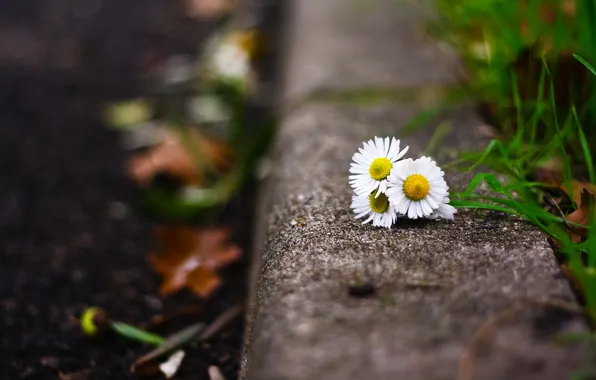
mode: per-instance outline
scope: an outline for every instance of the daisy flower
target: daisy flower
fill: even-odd
[[[211,60],[210,66],[213,74],[223,80],[243,83],[244,82],[249,82],[252,75],[251,62],[256,54],[258,38],[255,32],[250,29],[245,31],[236,31],[221,37],[213,44]]]
[[[395,164],[405,155],[409,147],[406,147],[400,151],[400,140],[387,137],[383,139],[375,136],[375,138],[363,143],[363,147],[359,148],[359,152],[355,153],[352,158],[353,161],[350,167],[350,184],[354,189],[357,195],[362,196],[368,196],[376,190],[375,198],[381,193],[385,192],[387,188],[387,178]]]
[[[457,211],[456,208],[448,204],[450,201],[448,197],[445,197],[442,203],[440,203],[438,208],[427,218],[432,219],[443,219],[452,220],[454,219],[454,215]]]
[[[250,64],[248,56],[241,46],[232,42],[226,42],[218,49],[213,58],[213,68],[219,77],[234,79],[242,79],[247,75],[250,69]]]
[[[398,162],[392,170],[388,178],[388,189],[386,193],[391,204],[399,214],[403,214],[412,219],[423,218],[440,218],[453,219],[455,209],[448,204],[448,187],[443,177],[444,173],[431,158],[424,156],[416,160],[409,159]]]
[[[351,207],[356,215],[356,219],[364,217],[368,215],[367,219],[363,221],[363,225],[372,221],[372,225],[378,227],[384,227],[389,228],[395,222],[397,215],[393,207],[392,208],[387,197],[384,193],[377,194],[377,197],[371,191],[370,195],[365,196],[353,195]]]

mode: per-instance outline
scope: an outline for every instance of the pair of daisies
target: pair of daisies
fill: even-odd
[[[449,205],[448,187],[444,179],[444,173],[431,158],[424,156],[418,159],[402,159],[408,150],[407,146],[400,152],[400,140],[376,137],[364,144],[353,157],[350,169],[350,184],[354,190],[351,207],[355,213],[357,218],[367,217],[363,223],[372,222],[373,226],[385,227],[389,228],[395,223],[398,217],[438,219],[442,218],[452,220],[456,212],[455,208]]]

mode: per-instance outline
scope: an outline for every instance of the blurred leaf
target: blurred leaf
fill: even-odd
[[[138,124],[149,120],[153,117],[153,111],[151,102],[146,99],[136,99],[133,100],[115,103],[111,104],[106,107],[104,117],[107,124],[115,128],[125,129],[133,127]]]
[[[572,194],[568,194],[569,192],[566,186],[562,185],[559,187],[566,193],[567,193],[576,205],[577,208],[581,208],[582,197],[582,193],[584,190],[593,195],[596,195],[596,185],[590,183],[573,180],[571,183]]]
[[[186,13],[189,17],[204,18],[211,18],[224,16],[232,11],[237,7],[237,0],[186,0]]]
[[[435,119],[441,110],[437,108],[430,108],[419,112],[409,121],[401,128],[400,133],[405,137],[409,136],[425,127],[427,127],[430,122]]]
[[[588,237],[588,228],[590,221],[593,218],[596,189],[595,185],[573,181],[573,200],[578,208],[566,217],[567,221],[578,225],[569,225],[569,237],[575,242],[579,242]]]
[[[444,147],[445,138],[453,129],[451,125],[447,122],[443,122],[437,126],[430,138],[426,148],[423,153],[424,155],[431,156],[435,156],[438,152],[440,147]]]
[[[573,54],[573,57],[585,66],[589,71],[595,75],[596,75],[596,70],[592,65],[579,55]]]
[[[143,330],[127,324],[119,322],[112,322],[111,325],[112,328],[121,335],[134,340],[143,342],[151,344],[161,344],[164,340],[161,336]]]
[[[241,254],[240,248],[233,244],[227,242],[230,231],[226,228],[205,228],[199,229],[179,226],[157,227],[156,234],[163,244],[163,252],[158,255],[152,253],[149,257],[150,263],[157,272],[163,275],[161,293],[165,295],[180,290],[186,286],[202,297],[207,297],[221,284],[221,280],[215,270],[238,259]]]
[[[188,130],[184,137],[173,133],[167,134],[163,142],[146,153],[138,154],[129,159],[128,171],[135,180],[141,184],[147,185],[157,173],[167,173],[187,183],[198,185],[204,181],[204,169],[209,166],[214,167],[219,170],[225,170],[230,166],[231,156],[229,148],[222,143],[209,139],[195,130]]]

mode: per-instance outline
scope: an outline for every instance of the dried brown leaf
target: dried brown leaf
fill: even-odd
[[[578,207],[581,205],[582,193],[584,190],[593,195],[596,195],[596,185],[586,182],[577,181],[573,180],[572,183],[572,194],[568,194],[568,190],[564,184],[561,184],[561,189],[571,197],[571,198]]]
[[[149,259],[153,268],[163,276],[161,292],[164,295],[177,291],[185,287],[189,288],[202,297],[207,297],[221,284],[221,280],[215,270],[238,259],[241,254],[239,247],[227,242],[230,231],[226,228],[205,228],[199,229],[179,226],[157,227],[156,234],[163,244],[163,252],[159,254],[150,254]]]
[[[180,139],[184,138],[172,133],[167,134],[163,142],[146,153],[136,155],[131,158],[128,164],[128,171],[137,182],[144,185],[148,184],[157,173],[167,173],[189,184],[201,184],[204,174],[186,147],[196,149],[196,153],[202,157],[216,168],[220,170],[226,170],[229,166],[231,157],[229,148],[225,145],[207,138],[195,130],[190,130],[188,140],[184,142]]]
[[[572,181],[572,195],[567,194],[572,198],[577,207],[576,210],[567,215],[566,219],[569,222],[581,225],[584,227],[576,226],[569,226],[569,237],[575,242],[579,242],[587,237],[588,227],[589,223],[592,216],[589,214],[594,213],[594,207],[596,191],[596,185],[578,181]],[[563,184],[561,185],[562,189],[567,193],[568,191]]]
[[[186,0],[186,13],[189,17],[204,18],[211,18],[223,16],[229,13],[235,9],[237,5],[237,0]]]

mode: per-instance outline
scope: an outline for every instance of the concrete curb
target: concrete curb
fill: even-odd
[[[455,379],[563,379],[582,366],[586,347],[559,347],[549,341],[552,333],[587,330],[581,315],[555,306],[553,300],[574,303],[574,298],[555,261],[552,250],[541,233],[528,224],[513,218],[496,218],[484,212],[460,211],[455,222],[405,222],[389,231],[362,225],[349,214],[350,190],[347,179],[350,157],[362,141],[376,135],[399,135],[399,127],[421,110],[419,104],[337,105],[303,103],[283,120],[273,159],[274,172],[262,191],[251,305],[248,318],[242,378],[253,379]],[[293,10],[293,29],[286,76],[286,104],[320,89],[341,89],[383,85],[405,86],[452,82],[447,64],[436,59],[436,46],[417,39],[413,29],[422,19],[413,7],[388,0],[378,0],[368,12],[358,11],[348,18],[353,2],[346,0],[300,0]],[[442,116],[455,126],[436,154],[438,158],[449,156],[455,150],[485,144],[480,121],[470,109],[462,108]],[[377,293],[369,298],[355,298],[348,295],[347,285],[356,281],[371,281]],[[415,157],[425,148],[429,137],[423,132],[407,140]],[[450,174],[447,179],[453,188],[465,186],[470,177]]]

